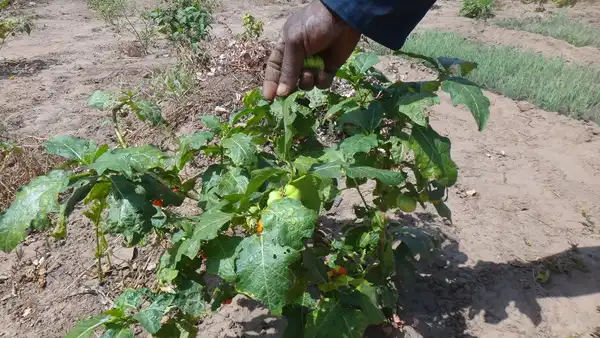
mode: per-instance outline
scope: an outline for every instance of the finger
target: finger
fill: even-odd
[[[308,91],[313,89],[315,85],[315,76],[313,72],[309,70],[304,70],[301,75],[300,78],[299,84],[299,88],[303,90]]]
[[[316,78],[315,83],[317,88],[322,89],[328,89],[332,85],[334,77],[334,74],[324,71],[319,71]]]
[[[275,48],[271,53],[266,66],[265,74],[265,78],[262,91],[263,96],[266,100],[271,101],[275,98],[277,89],[279,82],[283,60],[284,51],[285,45],[283,39],[280,39]]]
[[[283,58],[283,62],[281,68],[281,72],[277,89],[277,96],[289,96],[295,89],[299,79],[299,77],[303,67],[304,52],[301,44],[295,41],[295,39],[289,39],[286,43]]]

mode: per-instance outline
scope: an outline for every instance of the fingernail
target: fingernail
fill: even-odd
[[[280,84],[277,89],[277,96],[287,96],[289,93],[289,88],[288,86],[284,84]]]

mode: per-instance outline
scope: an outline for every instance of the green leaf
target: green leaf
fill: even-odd
[[[258,169],[251,172],[251,178],[247,187],[245,194],[249,196],[255,192],[259,191],[262,185],[268,180],[273,177],[277,177],[286,173],[286,171],[282,169],[274,167],[268,167],[266,168]]]
[[[370,134],[366,135],[362,134],[358,134],[344,140],[339,146],[339,150],[344,154],[347,159],[352,159],[356,153],[367,153],[378,146],[378,140],[376,134]]]
[[[221,122],[219,118],[215,116],[211,115],[204,115],[199,117],[200,121],[208,128],[213,132],[216,133],[220,132],[221,128]]]
[[[122,176],[111,176],[110,179],[112,183],[112,193],[108,198],[109,209],[106,221],[105,234],[122,234],[128,245],[136,245],[152,228],[151,218],[156,214],[156,209],[150,202],[145,194],[134,184]]]
[[[306,92],[305,94],[307,99],[309,99],[310,103],[309,105],[311,109],[315,109],[320,107],[327,106],[327,105],[329,101],[328,94],[328,90],[326,90],[320,89],[316,87],[311,90]]]
[[[343,174],[342,169],[343,162],[339,162],[335,161],[337,162],[332,162],[313,165],[310,172],[316,175],[327,178],[341,178]]]
[[[142,173],[160,166],[165,156],[161,150],[150,145],[145,145],[140,147],[126,148],[118,148],[103,154],[93,163],[88,166],[89,169],[95,170],[101,175],[108,170],[118,172],[132,179],[133,171]]]
[[[332,337],[349,338],[363,338],[366,328],[370,325],[380,324],[383,321],[377,321],[362,310],[347,306],[338,300],[336,301],[327,301],[322,304],[319,310],[312,311],[308,317],[304,338],[328,338]]]
[[[106,92],[100,91],[94,91],[88,100],[87,104],[89,107],[101,110],[106,110],[111,109],[117,105],[118,101],[114,94]]]
[[[244,194],[247,189],[249,184],[249,180],[241,168],[232,168],[223,174],[218,182],[217,186],[214,190],[219,196],[224,197],[231,195]]]
[[[306,173],[310,171],[311,167],[319,162],[319,160],[315,158],[311,157],[304,156],[300,156],[295,159],[295,160],[293,164],[294,168],[300,172],[301,173]]]
[[[208,312],[208,305],[205,299],[205,293],[204,286],[192,280],[186,280],[181,284],[174,303],[178,306],[188,315],[194,318],[200,317]]]
[[[117,308],[122,310],[126,313],[128,311],[134,311],[138,309],[142,304],[144,300],[145,289],[127,289],[115,300],[114,305]]]
[[[472,72],[473,70],[477,68],[477,64],[473,62],[463,60],[458,58],[444,57],[438,57],[439,63],[451,74],[461,76],[466,76]]]
[[[328,120],[332,118],[342,111],[344,113],[349,112],[355,110],[359,108],[359,104],[357,103],[355,98],[347,98],[330,107],[326,114],[324,118],[326,120]]]
[[[301,92],[296,92],[284,99],[278,97],[271,106],[271,109],[274,115],[281,119],[283,123],[284,132],[283,141],[283,147],[282,152],[286,158],[292,145],[292,141],[296,130],[292,126],[296,118],[296,114],[293,108],[296,103],[296,99],[304,93]]]
[[[77,183],[81,185],[75,187],[72,193],[65,203],[61,206],[61,210],[60,214],[58,218],[56,227],[52,234],[52,237],[62,239],[66,234],[66,223],[68,218],[75,208],[77,204],[84,200],[93,189],[96,185],[98,179],[92,179],[88,181],[81,181]]]
[[[113,324],[109,324],[105,326],[109,327],[108,328],[106,332],[100,337],[103,338],[134,338],[134,334],[132,330],[128,327],[127,327],[120,325]]]
[[[161,320],[164,315],[168,312],[176,296],[172,294],[159,294],[150,306],[144,309],[143,309],[133,316],[134,319],[138,321],[143,328],[150,333],[153,334],[157,333],[160,329],[162,325]]]
[[[193,158],[196,153],[210,141],[214,138],[214,134],[210,132],[199,132],[201,133],[190,134],[180,137],[179,142],[179,149],[177,153],[177,166],[180,170]]]
[[[139,100],[134,102],[133,102],[137,108],[135,111],[138,118],[142,121],[148,121],[154,126],[167,122],[163,118],[161,108],[154,102],[146,100]]]
[[[264,229],[262,235],[266,239],[272,240],[282,246],[289,247],[299,250],[304,246],[304,238],[311,237],[314,230],[317,218],[317,213],[313,210],[304,207],[300,201],[289,198],[285,198],[275,201],[268,207],[264,211],[262,215],[262,221]]]
[[[202,241],[206,241],[214,239],[218,236],[220,230],[233,219],[233,214],[224,213],[218,210],[211,210],[198,217],[191,217],[179,220],[177,223],[184,227],[189,226],[193,228],[193,234],[191,238],[183,242],[181,247],[178,252],[192,259],[198,256],[201,247]],[[188,225],[182,224],[183,223],[188,223]]]
[[[64,337],[66,338],[90,338],[98,328],[108,322],[111,318],[110,316],[100,315],[101,316],[92,317],[88,319],[78,322],[74,328]]]
[[[442,90],[450,94],[454,105],[463,104],[470,110],[478,126],[479,132],[484,129],[490,114],[490,101],[484,94],[480,87],[472,82],[462,78],[458,78],[454,77],[442,82]]]
[[[379,62],[377,54],[372,52],[361,52],[363,53],[358,53],[354,59],[353,65],[360,74],[367,75],[370,68],[374,66]]]
[[[181,206],[184,200],[184,195],[175,192],[168,186],[164,182],[160,180],[155,176],[150,174],[142,174],[140,185],[144,188],[145,194],[149,200],[162,200],[165,207],[170,206]]]
[[[77,138],[69,136],[58,136],[46,142],[46,151],[48,154],[60,156],[71,160],[75,160],[81,164],[86,165],[92,163],[95,159],[96,154],[99,149],[97,145],[94,141],[85,139]]]
[[[360,127],[364,131],[370,132],[374,132],[381,123],[383,119],[385,110],[382,104],[378,101],[374,101],[365,109],[360,109],[348,111],[339,119],[339,123],[344,124],[349,124],[354,125]]]
[[[299,189],[301,197],[300,200],[302,204],[308,208],[313,210],[318,213],[321,210],[322,202],[320,194],[322,181],[321,177],[311,174],[307,174],[293,181],[291,185]]]
[[[303,267],[307,270],[310,280],[315,283],[319,284],[323,284],[328,282],[329,280],[327,268],[323,261],[318,258],[312,250],[308,249],[303,251],[302,252],[302,259]]]
[[[272,241],[266,239],[262,236],[247,237],[240,243],[236,261],[236,268],[238,279],[236,286],[237,291],[257,300],[261,302],[269,308],[274,315],[280,315],[285,304],[286,295],[290,288],[289,275],[289,266],[296,261],[299,257],[298,253],[291,248],[278,245]]]
[[[241,237],[231,237],[222,235],[212,240],[205,245],[204,245],[202,249],[206,257],[206,272],[217,275],[227,282],[234,282],[237,276],[235,270],[235,262],[237,249],[243,238]]]
[[[49,213],[60,212],[60,206],[58,202],[58,195],[68,187],[70,172],[65,171],[55,170],[44,176],[39,176],[18,191],[14,201],[9,208],[0,214],[0,250],[8,252],[15,248],[27,235],[26,231],[34,220],[45,217]]]
[[[233,162],[235,166],[250,167],[254,166],[257,161],[257,147],[250,136],[242,133],[238,133],[222,140],[222,145],[225,149],[225,153]]]
[[[349,178],[359,179],[363,178],[368,179],[375,179],[386,185],[398,185],[402,184],[405,180],[405,174],[401,172],[391,171],[392,170],[381,169],[365,166],[347,166],[344,168],[346,173]]]
[[[411,149],[413,150],[415,158],[415,164],[423,177],[435,180],[442,186],[447,187],[453,186],[456,183],[458,172],[456,165],[451,158],[451,144],[449,139],[441,136],[434,130],[430,127],[425,128],[417,126],[413,126],[411,137]]]
[[[428,120],[425,114],[426,111],[430,106],[441,103],[439,97],[431,93],[427,92],[412,93],[408,92],[399,99],[396,104],[400,113],[408,117],[413,123],[424,127],[428,126]]]
[[[302,306],[296,305],[287,305],[283,311],[283,315],[287,321],[287,325],[283,334],[283,338],[302,338],[304,337],[306,321],[310,312],[308,308]]]

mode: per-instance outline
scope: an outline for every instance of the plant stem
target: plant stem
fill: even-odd
[[[95,228],[96,246],[96,250],[97,266],[99,282],[101,284],[103,284],[103,279],[102,262],[101,257],[102,259],[102,250],[100,240],[100,236],[99,227],[98,223],[95,222]]]
[[[120,146],[122,148],[127,148],[127,145],[124,138],[123,137],[122,131],[120,129],[118,122],[118,117],[117,115],[123,106],[122,104],[121,104],[116,107],[112,109],[112,120],[115,130],[116,135]]]
[[[355,179],[351,179],[353,180],[355,185],[355,189],[356,189],[362,201],[367,209],[371,208],[370,207],[367,202],[365,198],[359,188],[357,183]]]

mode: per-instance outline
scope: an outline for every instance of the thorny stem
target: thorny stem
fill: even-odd
[[[117,115],[123,106],[122,104],[121,104],[116,107],[112,109],[112,120],[115,130],[115,131],[119,144],[121,148],[127,148],[127,145],[124,138],[121,130],[118,123],[118,117]]]

